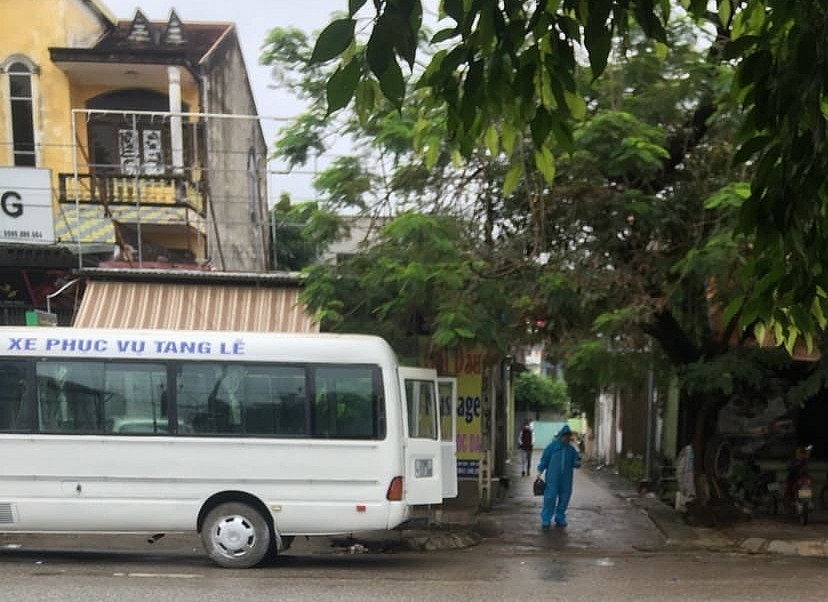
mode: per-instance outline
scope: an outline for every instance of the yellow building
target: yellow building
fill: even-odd
[[[117,19],[100,0],[0,0],[0,322],[20,322],[15,316],[21,308],[43,308],[45,299],[62,286],[72,268],[108,266],[120,269],[190,269],[208,266],[224,271],[263,273],[268,270],[269,242],[265,182],[267,152],[234,24],[186,22],[172,9],[166,21],[150,21],[139,9],[130,19]]]

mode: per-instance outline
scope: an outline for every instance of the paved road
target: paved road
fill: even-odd
[[[700,548],[676,548],[633,502],[623,495],[617,495],[588,474],[577,473],[568,529],[541,532],[539,522],[540,499],[530,496],[531,479],[514,479],[506,500],[485,517],[492,531],[480,544],[471,548],[433,552],[354,554],[328,548],[295,546],[294,551],[271,566],[245,571],[233,571],[214,567],[199,550],[196,538],[166,538],[153,545],[130,538],[115,539],[108,550],[91,551],[78,539],[66,539],[62,552],[34,547],[11,548],[0,546],[0,588],[2,600],[34,602],[131,602],[275,601],[341,600],[402,602],[430,600],[452,602],[591,599],[619,601],[808,601],[824,600],[828,591],[828,560],[709,552]],[[128,541],[134,544],[130,551],[122,549]]]
[[[296,555],[284,558],[275,566],[244,571],[217,569],[198,554],[163,553],[156,556],[112,552],[104,555],[78,552],[0,554],[0,579],[3,600],[34,602],[147,602],[259,601],[308,602],[315,600],[341,600],[397,602],[447,601],[452,602],[589,599],[619,601],[744,601],[765,602],[787,600],[807,602],[826,599],[828,565],[823,560],[782,557],[713,554],[705,552],[666,552],[554,550],[488,540],[477,547],[454,551],[351,555],[339,553]]]
[[[511,479],[507,497],[492,514],[491,518],[501,530],[501,542],[508,545],[520,544],[541,549],[592,551],[605,551],[609,552],[659,549],[666,544],[666,539],[645,513],[624,498],[617,495],[603,486],[585,472],[575,471],[573,494],[567,516],[569,526],[565,529],[555,528],[545,532],[540,529],[540,510],[543,498],[531,496],[531,484],[533,477],[516,477]]]

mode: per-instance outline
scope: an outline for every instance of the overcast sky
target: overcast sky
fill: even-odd
[[[233,0],[214,2],[206,0],[101,0],[118,19],[131,19],[139,8],[149,20],[166,20],[173,7],[183,21],[209,21],[232,22],[236,25],[257,105],[259,115],[267,117],[292,117],[301,112],[303,107],[291,96],[268,87],[272,83],[269,68],[260,66],[258,61],[261,47],[268,31],[275,27],[295,27],[311,34],[319,31],[329,22],[331,13],[347,10],[348,0]],[[281,191],[287,191],[295,201],[306,200],[312,196],[309,174],[273,175],[269,178],[269,193],[271,200],[277,199]],[[270,146],[277,127],[274,123],[265,121],[263,125]]]

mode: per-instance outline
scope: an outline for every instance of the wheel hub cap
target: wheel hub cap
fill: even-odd
[[[253,526],[242,517],[238,516],[234,516],[225,518],[217,527],[215,533],[215,540],[219,547],[227,554],[231,556],[240,556],[250,551],[255,542],[256,534]]]

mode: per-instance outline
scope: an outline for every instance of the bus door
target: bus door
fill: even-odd
[[[439,406],[440,412],[441,451],[441,465],[443,488],[443,498],[452,498],[458,495],[457,461],[456,448],[457,414],[455,410],[457,401],[457,379],[452,377],[438,377]]]
[[[405,501],[412,505],[437,504],[442,503],[441,448],[439,411],[437,393],[437,379],[436,370],[430,369],[401,367],[399,371],[402,391],[404,392],[406,412],[405,421],[406,434],[405,443]]]

